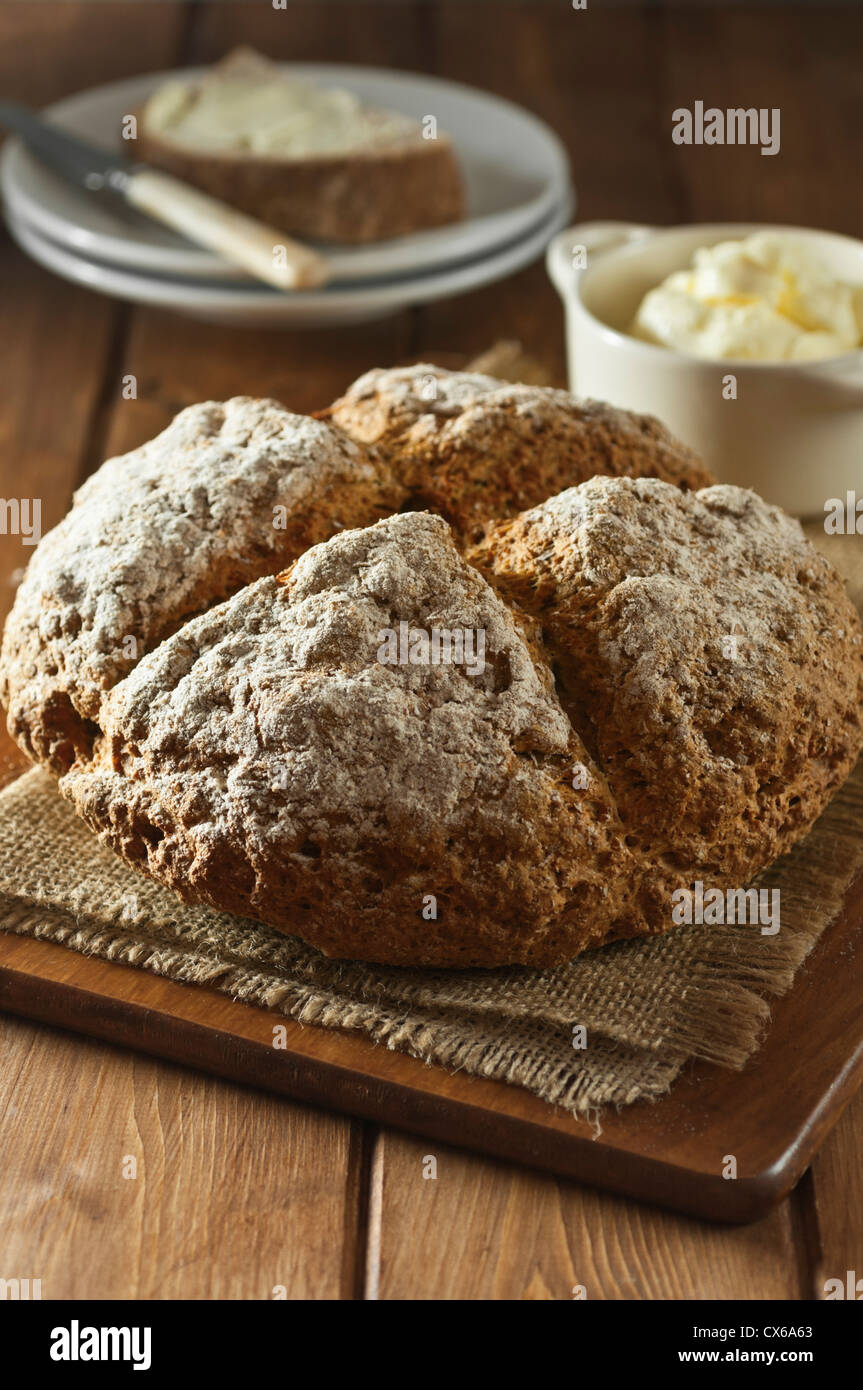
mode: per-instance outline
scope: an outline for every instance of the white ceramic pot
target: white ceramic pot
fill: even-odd
[[[697,248],[765,230],[790,233],[808,245],[835,278],[863,287],[863,242],[847,237],[808,229],[747,224],[712,224],[660,228],[617,222],[579,224],[557,235],[547,252],[548,271],[566,306],[567,342],[570,388],[573,392],[657,416],[680,438],[698,451],[722,481],[748,487],[800,517],[822,514],[827,499],[863,492],[863,349],[813,363],[775,364],[701,359],[634,339],[627,330],[644,295],[672,272],[688,267]]]

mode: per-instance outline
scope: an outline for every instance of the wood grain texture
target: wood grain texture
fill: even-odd
[[[0,1266],[8,1277],[42,1278],[44,1298],[218,1299],[335,1298],[343,1291],[343,1240],[351,1246],[354,1205],[349,1160],[350,1126],[345,1120],[98,1044],[7,1018],[3,1022],[3,1064],[0,1068],[0,1126],[3,1136],[3,1181],[0,1185]]]
[[[567,4],[533,4],[528,0],[502,0],[494,5],[466,4],[461,0],[444,0],[433,8],[439,72],[514,99],[548,122],[567,146],[578,196],[577,220],[621,218],[643,221],[676,221],[684,210],[661,77],[666,32],[661,7],[608,7],[596,3],[579,12]],[[669,132],[667,140],[662,137],[666,120]]]
[[[0,236],[0,283],[2,287],[2,329],[0,335],[0,496],[39,499],[43,533],[55,525],[67,510],[87,450],[118,315],[117,305],[45,274],[12,245],[4,231]],[[0,534],[0,617],[4,618],[13,598],[18,571],[28,563],[32,550],[18,535]]]
[[[79,0],[40,0],[36,3],[3,3],[0,7],[0,88],[4,97],[38,107],[83,89],[171,65],[180,50],[187,17],[186,5],[166,0],[154,5],[145,0],[124,0],[121,4],[83,3]]]
[[[429,7],[421,0],[339,0],[334,4],[321,4],[320,0],[290,0],[285,9],[275,9],[269,0],[250,5],[239,0],[202,4],[194,17],[194,61],[213,62],[239,43],[258,48],[271,58],[284,61],[339,62],[426,70],[431,56],[427,49],[426,13]]]
[[[825,1281],[838,1277],[847,1285],[847,1274],[854,1270],[855,1284],[863,1278],[863,1238],[861,1234],[860,1214],[863,1210],[863,1165],[861,1161],[861,1142],[863,1138],[863,1092],[855,1097],[842,1116],[829,1141],[815,1157],[812,1167],[812,1195],[815,1230],[809,1236],[815,1243],[812,1254],[810,1287],[806,1296],[822,1299],[825,1293]],[[863,1283],[858,1295],[863,1298]]]
[[[666,135],[685,192],[687,220],[759,220],[820,227],[859,236],[863,219],[863,186],[859,177],[859,132],[863,118],[863,93],[859,78],[859,54],[863,45],[863,12],[858,8],[817,4],[796,7],[738,6],[666,10],[663,18],[662,73]],[[757,147],[724,145],[705,148],[670,144],[671,112],[679,106],[691,107],[696,99],[722,107],[739,105],[781,110],[781,149],[776,156],[762,156]]]
[[[233,395],[271,396],[297,412],[311,412],[327,405],[374,360],[395,361],[409,350],[410,315],[400,314],[374,325],[292,334],[207,325],[142,308],[135,313],[122,353],[110,365],[108,392],[112,401],[103,439],[103,457],[133,449],[166,427],[178,410],[205,399],[223,400]],[[136,398],[123,399],[122,380],[131,374],[135,379]]]
[[[370,1225],[368,1289],[379,1299],[572,1300],[629,1300],[765,1298],[794,1299],[799,1293],[788,1203],[754,1224],[733,1230],[676,1216],[502,1164],[492,1163],[446,1147],[387,1132],[380,1137],[373,1169],[378,1190]],[[436,1162],[436,1178],[427,1177],[430,1157]]]

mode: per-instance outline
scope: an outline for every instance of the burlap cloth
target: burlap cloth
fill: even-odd
[[[134,965],[170,978],[218,989],[235,999],[277,1011],[307,1024],[360,1031],[385,1046],[449,1068],[518,1085],[581,1116],[666,1093],[690,1057],[740,1069],[756,1049],[769,1019],[769,998],[787,991],[803,958],[840,910],[847,888],[863,865],[863,762],[804,841],[757,880],[758,885],[781,889],[781,928],[776,936],[762,935],[758,926],[682,927],[661,938],[606,947],[555,970],[438,971],[385,968],[328,960],[301,942],[250,921],[180,904],[174,895],[135,873],[100,846],[57,793],[53,779],[40,770],[30,771],[0,794],[0,926],[17,933],[58,942],[87,955]],[[817,523],[808,532],[845,574],[857,603],[863,594],[863,537],[827,538]],[[587,1047],[573,1048],[575,1025],[587,1028]]]

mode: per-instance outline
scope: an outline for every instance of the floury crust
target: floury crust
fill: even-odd
[[[103,734],[93,760],[67,774],[60,785],[90,825],[123,857],[181,893],[303,935],[330,954],[414,964],[549,963],[635,927],[630,900],[639,871],[630,858],[605,783],[559,706],[549,671],[501,600],[459,554],[443,519],[411,512],[347,533],[307,552],[283,579],[264,578],[169,637],[111,692],[102,709]],[[379,633],[396,615],[414,627],[466,627],[486,633],[486,662],[481,676],[455,664],[387,665],[377,660]],[[589,793],[572,787],[572,765],[586,763],[592,774]],[[610,865],[624,870],[609,884]],[[431,894],[434,915],[421,912]]]
[[[425,368],[364,377],[321,422],[292,415],[271,401],[193,406],[151,445],[106,465],[82,490],[68,519],[39,546],[4,637],[3,680],[12,731],[29,753],[61,773],[60,787],[107,845],[179,894],[299,934],[331,955],[412,965],[551,965],[611,939],[670,928],[673,892],[682,885],[741,886],[804,833],[851,768],[861,745],[861,626],[837,576],[784,514],[737,488],[691,489],[710,477],[657,423],[541,389]],[[381,632],[483,634],[483,663],[381,661]],[[579,482],[547,500],[550,478],[564,482]],[[434,505],[454,521],[402,508]],[[483,458],[486,509],[479,524]]]
[[[8,713],[8,729],[29,756],[61,772],[86,754],[97,732],[102,696],[150,649],[187,617],[214,604],[262,574],[271,573],[341,528],[367,524],[401,506],[405,494],[382,462],[326,424],[290,412],[276,402],[238,397],[223,403],[207,402],[184,409],[163,433],[131,453],[107,461],[77,492],[71,512],[43,539],[28,568],[5,628],[0,666],[0,694]]]
[[[656,418],[623,411],[602,402],[574,399],[569,393],[551,388],[509,384],[481,374],[446,372],[427,363],[411,367],[372,371],[359,378],[323,416],[363,445],[374,447],[406,486],[414,504],[442,514],[464,540],[479,540],[491,518],[509,517],[595,475],[657,477],[686,488],[700,488],[714,481],[698,456],[677,441]]]
[[[468,556],[511,603],[519,605],[539,623],[555,669],[561,702],[606,776],[633,850],[654,864],[654,900],[645,913],[657,930],[669,920],[671,892],[698,879],[716,886],[741,886],[804,834],[851,770],[863,743],[863,628],[837,573],[806,539],[798,523],[747,490],[720,485],[690,494],[659,481],[596,478],[496,527]]]

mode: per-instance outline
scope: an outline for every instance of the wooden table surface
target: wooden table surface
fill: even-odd
[[[791,1198],[761,1222],[741,1229],[707,1225],[252,1091],[7,1016],[0,1020],[0,1276],[42,1278],[44,1298],[263,1299],[279,1287],[288,1298],[567,1299],[578,1283],[591,1299],[813,1298],[827,1278],[863,1268],[863,1181],[859,1147],[863,1093],[852,1104]],[[863,128],[863,12],[847,5],[618,8],[594,0],[577,12],[564,0],[405,0],[401,3],[229,3],[48,3],[0,3],[0,95],[38,104],[125,75],[215,58],[241,40],[282,58],[369,63],[439,73],[519,100],[552,124],[571,151],[581,218],[624,218],[652,222],[734,219],[805,223],[861,235],[860,133]],[[488,289],[366,326],[289,335],[208,326],[102,298],[53,277],[27,260],[0,232],[0,493],[43,498],[43,529],[59,521],[77,484],[106,456],[139,445],[189,402],[241,393],[272,395],[301,412],[324,406],[362,370],[412,357],[477,353],[499,337],[516,337],[563,382],[562,310],[540,264]],[[671,143],[671,111],[700,98],[707,104],[781,107],[782,152],[768,159],[753,148],[688,149]],[[28,551],[15,536],[0,536],[0,593],[5,611]],[[136,376],[138,399],[122,399],[122,378]],[[437,1156],[437,1180],[423,1180],[423,1157]],[[137,1158],[137,1178],[123,1177],[129,1155]]]

